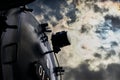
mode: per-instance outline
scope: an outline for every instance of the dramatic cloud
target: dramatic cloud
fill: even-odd
[[[102,0],[74,0],[38,0],[34,3],[30,5],[34,8],[34,12],[36,16],[36,17],[41,23],[48,22],[54,33],[55,32],[63,30],[69,31],[68,32],[68,36],[71,43],[71,45],[64,48],[62,50],[58,55],[61,64],[69,70],[65,73],[64,79],[67,80],[119,80],[119,75],[120,70],[118,70],[120,67],[120,25],[120,3],[114,0],[106,0],[108,1]]]
[[[68,74],[64,77],[64,80],[119,80],[120,78],[120,70],[119,67],[120,69],[120,64],[112,64],[108,65],[107,69],[102,69],[102,68],[98,71],[93,71],[89,70],[88,66],[90,66],[88,64],[84,63],[80,65],[76,68],[72,69],[72,68],[68,70],[70,71],[68,71],[64,74]]]

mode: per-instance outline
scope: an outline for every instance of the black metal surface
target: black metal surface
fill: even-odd
[[[9,9],[21,6],[23,6],[32,2],[36,0],[1,0],[0,3],[0,11],[9,10]]]
[[[4,34],[1,40],[2,40],[1,49],[2,51],[1,55],[2,63],[0,64],[1,66],[1,70],[2,74],[1,75],[0,80],[41,80],[44,78],[43,80],[47,80],[49,77],[50,79],[48,80],[51,80],[51,78],[53,78],[53,80],[57,80],[57,77],[50,77],[52,76],[50,75],[54,76],[53,73],[48,72],[51,70],[47,67],[47,59],[46,54],[54,52],[49,48],[48,44],[49,46],[48,38],[46,34],[42,31],[39,33],[42,33],[38,35],[34,30],[37,28],[35,27],[39,27],[39,29],[43,29],[42,28],[37,21],[32,14],[25,12],[21,12],[16,16],[14,17],[17,18],[18,22],[21,22],[16,26],[19,26],[15,29],[11,28],[12,29],[5,28]],[[52,62],[48,64],[50,64],[54,67],[55,66],[55,62],[53,58],[53,55],[49,55],[49,58],[52,58],[51,61]],[[39,66],[41,65],[43,69],[42,75],[40,77],[39,74]],[[6,22],[4,22],[5,24],[4,28],[5,27],[8,25]],[[20,17],[18,21],[18,18],[18,16]],[[16,20],[16,19],[13,19],[13,21]],[[12,18],[10,17],[11,18],[7,20],[9,20]],[[41,45],[42,43],[42,47]],[[45,55],[43,55],[44,53]],[[51,69],[53,69],[52,67]],[[46,74],[43,74],[44,73]],[[2,78],[3,76],[3,79]]]
[[[57,32],[57,33],[52,35],[52,40],[51,38],[52,41],[53,49],[55,53],[58,53],[60,50],[60,48],[65,46],[70,45],[70,43],[67,37],[67,32],[65,31],[61,31],[63,32]]]
[[[62,74],[66,71],[62,68],[64,67],[55,67],[54,69],[54,73],[58,76],[59,75],[64,75]]]

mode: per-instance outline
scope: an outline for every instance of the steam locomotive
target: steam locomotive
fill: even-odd
[[[0,49],[0,80],[55,80],[62,79],[57,76],[61,76],[64,71],[63,67],[60,66],[56,56],[56,53],[58,53],[62,47],[69,45],[70,45],[70,43],[67,38],[67,32],[65,31],[59,32],[55,34],[52,34],[51,40],[52,44],[52,46],[51,46],[47,36],[46,33],[50,33],[52,31],[48,29],[48,24],[46,23],[40,24],[36,19],[33,13],[32,12],[33,10],[25,6],[35,0],[3,0],[0,4]]]

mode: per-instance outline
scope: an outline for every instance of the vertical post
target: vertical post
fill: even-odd
[[[3,80],[2,67],[2,61],[1,50],[2,38],[1,37],[3,32],[4,32],[6,28],[5,24],[6,26],[6,22],[5,22],[7,18],[6,19],[5,12],[6,11],[0,11],[0,80]]]
[[[2,35],[2,29],[0,29],[0,80],[3,80],[3,77],[2,77],[2,61],[1,61],[1,35]],[[2,24],[0,20],[0,28],[3,26],[1,25]],[[1,19],[0,19],[1,20]]]

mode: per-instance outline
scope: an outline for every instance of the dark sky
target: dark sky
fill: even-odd
[[[67,11],[65,15],[71,19],[71,22],[69,23],[75,22],[76,18],[75,12],[79,10],[75,9],[75,6],[74,4],[69,5],[67,4],[66,0],[37,0],[31,4],[30,3],[30,7],[34,9],[34,14],[37,15],[44,15],[45,19],[44,17],[44,21],[52,21],[50,17],[48,16],[55,16],[57,20],[59,20],[63,18],[63,16],[60,11],[62,11],[62,13],[66,12],[64,10],[64,8],[68,7],[69,9],[71,5],[74,7],[74,8],[71,8],[68,12]],[[50,22],[53,24],[54,24],[54,22]]]

